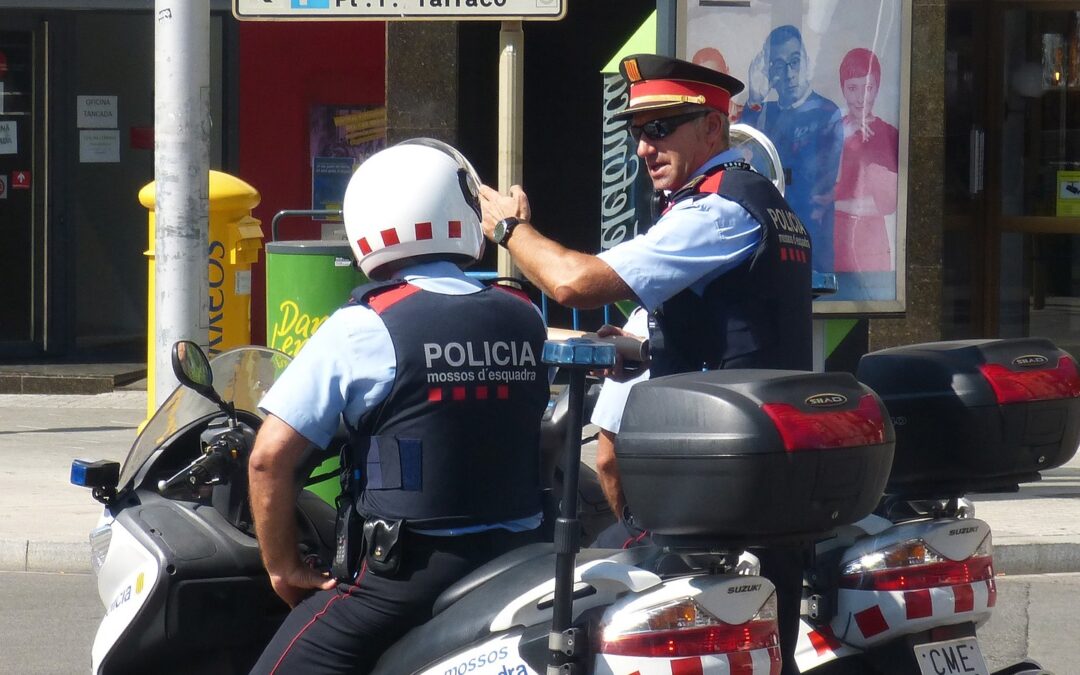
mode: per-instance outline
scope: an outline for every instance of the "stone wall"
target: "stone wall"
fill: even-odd
[[[454,144],[457,139],[458,107],[458,23],[438,21],[402,21],[386,23],[386,99],[388,122],[387,141],[389,145],[408,138],[420,136],[432,137]]]
[[[911,39],[907,193],[906,314],[901,318],[883,318],[870,320],[869,338],[871,350],[940,339],[942,322],[943,248],[945,121],[944,105],[946,22],[947,13],[946,0],[912,0],[912,34]]]

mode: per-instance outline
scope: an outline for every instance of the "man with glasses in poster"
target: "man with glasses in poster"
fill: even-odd
[[[811,66],[801,32],[793,25],[783,25],[771,31],[750,67],[748,99],[740,121],[763,131],[776,146],[787,176],[786,198],[811,234],[814,247],[814,270],[823,273],[835,272],[834,247],[834,193],[844,140],[842,115],[836,104],[812,89]],[[767,98],[775,91],[775,100]]]
[[[744,86],[734,77],[681,60],[653,55],[632,55],[621,61],[620,72],[630,85],[629,105],[614,118],[626,119],[662,205],[660,218],[647,232],[595,256],[571,250],[544,236],[532,223],[529,201],[521,186],[512,186],[506,196],[487,186],[480,188],[485,236],[507,249],[525,276],[556,302],[575,308],[593,308],[620,300],[635,300],[647,311],[652,376],[721,368],[812,369],[810,236],[771,181],[753,171],[729,145],[729,102]],[[596,463],[607,498],[617,514],[627,515],[598,541],[606,545],[630,545],[645,538],[625,512],[613,450],[626,388],[606,385],[597,408],[608,412],[592,419],[602,429]],[[778,587],[784,670],[792,668],[801,593],[801,554],[792,548],[760,551],[765,574]],[[605,397],[618,397],[616,404],[605,403]]]

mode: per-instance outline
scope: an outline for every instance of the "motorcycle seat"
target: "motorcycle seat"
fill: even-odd
[[[459,580],[445,590],[436,600],[432,609],[432,615],[436,616],[470,592],[495,577],[527,561],[535,558],[552,554],[554,550],[553,543],[541,542],[524,546],[510,551],[488,562]]]
[[[451,604],[444,604],[441,611],[427,622],[413,629],[384,653],[372,673],[387,675],[418,672],[443,657],[490,634],[490,625],[499,612],[522,594],[552,578],[555,570],[555,556],[553,544],[530,545],[511,551],[479,568],[461,580],[472,590],[461,595]],[[631,563],[647,555],[646,548],[622,551],[610,549],[582,549],[575,558],[578,565],[605,557]],[[488,573],[501,568],[501,573]],[[475,579],[469,578],[478,573]]]

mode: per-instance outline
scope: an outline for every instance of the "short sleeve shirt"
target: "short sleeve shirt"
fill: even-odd
[[[591,422],[601,428],[613,433],[618,433],[620,428],[622,413],[631,388],[637,383],[648,379],[649,371],[645,370],[632,379],[624,381],[617,381],[607,378],[603,384],[591,417]],[[624,331],[640,337],[646,337],[648,333],[647,319],[649,314],[639,307],[629,317],[624,327]]]
[[[346,305],[334,312],[310,338],[259,404],[260,409],[279,418],[315,445],[325,449],[338,429],[340,414],[355,427],[362,415],[380,403],[390,392],[396,373],[396,356],[390,335],[382,321],[372,309],[362,305]],[[468,277],[453,263],[435,262],[406,268],[397,276],[425,290],[452,295],[469,294],[483,289],[482,284]]]
[[[598,256],[620,276],[647,310],[652,311],[665,301],[688,287],[700,294],[707,284],[718,276],[735,267],[752,254],[762,239],[761,225],[739,204],[715,194],[709,194],[699,198],[680,201],[662,216],[647,232],[603,252]],[[743,159],[737,151],[728,150],[710,159],[692,178],[719,164]]]

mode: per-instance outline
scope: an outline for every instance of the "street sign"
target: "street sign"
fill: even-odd
[[[242,20],[329,21],[352,20],[454,20],[458,21],[481,20],[558,20],[564,17],[566,0],[233,0],[233,13],[236,18]]]

